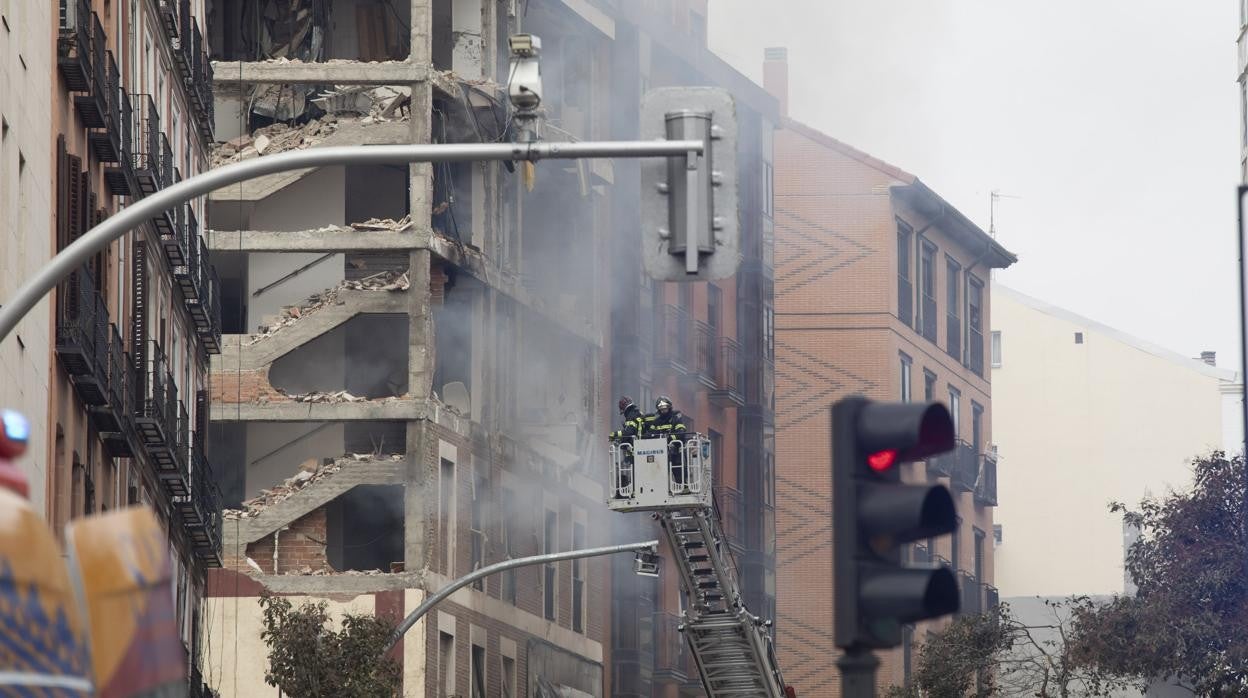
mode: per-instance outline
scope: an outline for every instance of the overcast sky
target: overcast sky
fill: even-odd
[[[1237,6],[1234,0],[1032,0],[710,0],[709,36],[713,50],[760,84],[764,46],[789,48],[791,116],[917,175],[987,231],[991,190],[1022,198],[1001,198],[996,219],[998,239],[1021,259],[996,279],[1023,292],[1194,357],[1203,349],[1217,350],[1219,366],[1238,369],[1238,305],[1234,199],[1239,167],[1236,61]]]

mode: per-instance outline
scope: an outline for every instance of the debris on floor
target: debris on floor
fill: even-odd
[[[335,287],[309,297],[300,306],[286,306],[278,318],[260,326],[257,332],[253,334],[244,342],[244,346],[251,346],[301,319],[329,305],[341,305],[345,303],[338,295],[343,290],[407,291],[410,287],[410,277],[406,271],[391,271],[382,272],[356,280],[344,280]]]
[[[296,474],[284,480],[282,484],[262,490],[257,496],[242,502],[243,509],[224,509],[223,514],[224,519],[246,519],[255,517],[268,508],[289,498],[301,490],[326,477],[330,476],[355,463],[370,462],[400,461],[404,456],[397,454],[381,455],[353,453],[332,460],[326,463],[314,458],[304,461]],[[363,399],[355,397],[356,401]]]

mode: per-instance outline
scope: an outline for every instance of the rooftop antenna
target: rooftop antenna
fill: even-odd
[[[1019,199],[1023,197],[999,193],[999,190],[994,189],[990,193],[990,225],[989,234],[992,238],[996,239],[995,220],[995,210],[998,200],[1002,198]]]

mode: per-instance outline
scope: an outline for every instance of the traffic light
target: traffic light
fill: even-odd
[[[649,276],[661,281],[703,281],[733,276],[739,263],[740,237],[737,170],[737,127],[735,103],[731,93],[720,88],[692,87],[673,87],[655,89],[644,94],[641,115],[641,139],[646,140],[693,140],[705,143],[702,155],[691,157],[648,158],[641,160],[641,208],[643,264]]]
[[[953,422],[942,404],[878,403],[856,396],[836,402],[832,409],[835,641],[842,648],[887,648],[901,645],[901,625],[956,612],[960,602],[955,576],[946,568],[909,568],[901,563],[901,545],[955,531],[957,523],[953,498],[944,486],[901,484],[900,465],[951,450],[954,446]]]

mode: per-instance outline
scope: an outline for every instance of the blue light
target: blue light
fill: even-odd
[[[29,438],[30,430],[28,421],[20,414],[11,410],[0,410],[0,422],[3,426],[6,437],[10,440],[17,442],[26,442]]]

